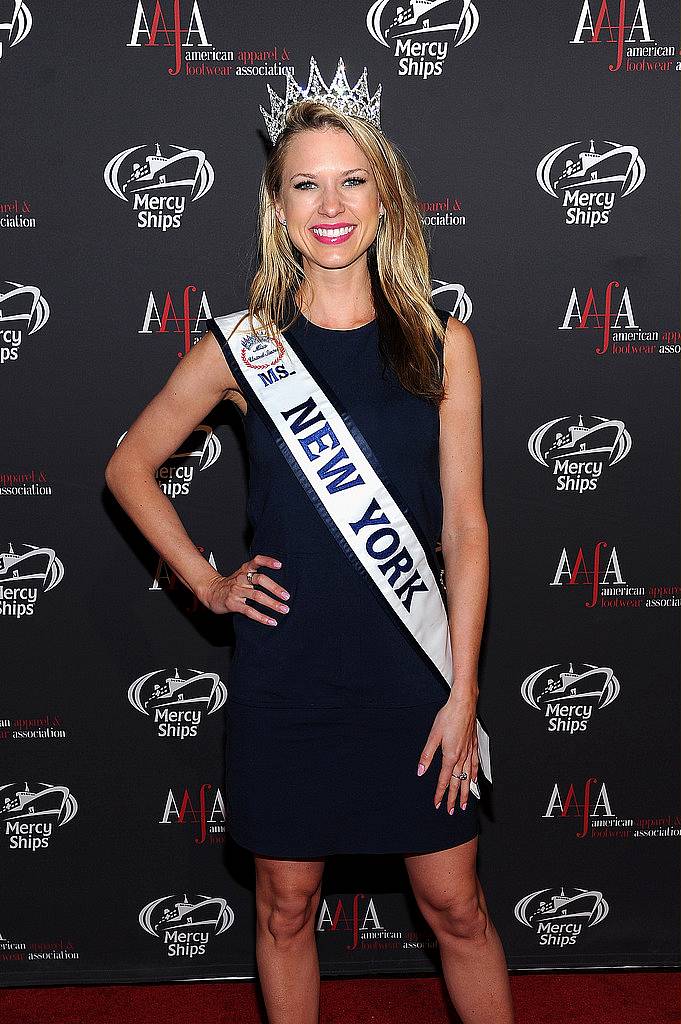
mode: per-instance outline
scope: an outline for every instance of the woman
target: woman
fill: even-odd
[[[256,858],[257,966],[270,1024],[317,1024],[319,1001],[319,970],[314,925],[326,855],[338,853],[401,853],[420,909],[439,941],[445,982],[463,1024],[512,1024],[513,1015],[508,974],[501,942],[488,913],[475,866],[479,828],[477,796],[478,748],[476,729],[477,663],[488,588],[488,542],[481,481],[480,377],[473,337],[467,327],[432,305],[428,259],[414,187],[404,160],[384,136],[368,103],[347,109],[332,89],[324,102],[303,97],[267,121],[273,144],[260,188],[260,263],[251,285],[243,347],[225,328],[242,317],[217,317],[133,424],[105,470],[108,486],[153,546],[205,606],[217,614],[233,613],[237,644],[229,676],[227,771],[227,830]],[[347,438],[369,446],[378,472],[406,507],[415,531],[424,539],[428,563],[436,567],[438,539],[444,564],[447,644],[451,638],[454,678],[449,692],[357,568],[311,490],[244,376],[245,365],[272,395],[281,379],[310,371],[355,432]],[[255,529],[249,559],[229,576],[216,572],[196,549],[170,502],[154,482],[157,469],[223,397],[233,401],[244,415],[250,462],[249,517]],[[325,419],[305,450],[313,468],[325,448],[347,456]],[[267,345],[281,332],[274,359],[263,361],[261,325],[268,326]],[[315,405],[284,414],[299,426]]]

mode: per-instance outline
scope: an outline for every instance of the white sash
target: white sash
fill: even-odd
[[[445,684],[451,688],[453,679],[451,642],[446,605],[431,564],[417,533],[418,528],[404,502],[400,505],[381,478],[382,471],[371,448],[346,410],[340,411],[313,376],[311,358],[280,333],[250,332],[248,318],[237,328],[247,309],[209,320],[248,403],[253,402],[302,486],[353,566],[381,594],[383,605],[406,637]],[[492,783],[488,735],[476,717],[479,763],[483,775]],[[479,798],[479,787],[471,780],[470,789]]]

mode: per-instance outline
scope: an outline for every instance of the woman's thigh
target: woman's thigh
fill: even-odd
[[[478,835],[470,840],[445,850],[424,854],[405,855],[404,860],[414,895],[421,911],[428,921],[432,915],[442,913],[470,913],[477,903],[485,911],[485,902],[476,869]]]

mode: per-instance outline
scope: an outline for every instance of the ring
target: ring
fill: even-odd
[[[257,570],[249,570],[246,575],[246,577],[249,583],[252,583],[253,577]]]
[[[452,773],[452,778],[457,778],[461,780],[465,780],[468,776],[466,772],[464,771],[460,773],[453,772],[455,773]]]

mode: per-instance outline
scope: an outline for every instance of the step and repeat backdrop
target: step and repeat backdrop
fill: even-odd
[[[512,970],[679,966],[679,877],[681,834],[679,677],[681,566],[678,523],[680,470],[679,132],[681,65],[679,4],[668,0],[563,0],[558,4],[455,0],[312,3],[276,8],[263,1],[143,0],[64,5],[5,0],[0,6],[0,87],[5,109],[0,187],[0,366],[4,439],[0,476],[0,605],[4,656],[0,711],[0,974],[5,985],[242,978],[255,976],[253,857],[230,840],[223,775],[233,624],[202,607],[139,533],[105,487],[103,468],[133,420],[205,331],[206,320],[244,307],[254,266],[257,192],[268,140],[259,105],[269,108],[267,84],[282,95],[288,68],[306,85],[311,54],[329,83],[341,55],[352,85],[366,66],[371,94],[382,83],[381,124],[412,166],[430,249],[433,301],[470,325],[482,370],[486,505],[491,535],[491,582],[480,669],[480,713],[490,733],[494,786],[484,783],[478,871]],[[438,971],[438,945],[415,906],[400,856],[330,857],[316,927],[323,976]],[[158,482],[209,563],[228,575],[248,557],[247,456],[239,411],[224,401],[158,471]]]

